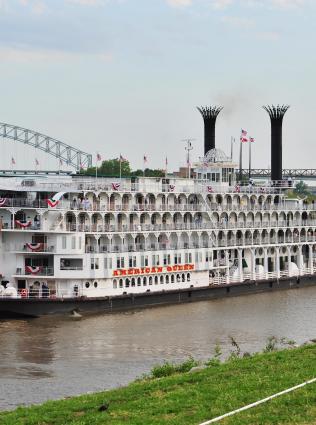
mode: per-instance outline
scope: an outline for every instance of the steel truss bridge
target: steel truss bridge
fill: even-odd
[[[77,149],[60,141],[43,134],[24,128],[18,126],[0,122],[0,137],[1,137],[17,141],[43,151],[66,163],[69,166],[78,170],[81,168],[87,168],[92,166],[92,155]]]
[[[283,169],[283,178],[289,178],[306,180],[309,179],[316,180],[316,169]],[[251,172],[251,178],[256,179],[265,178],[263,179],[270,178],[271,170],[269,169],[252,169]],[[243,169],[242,172],[242,176],[248,178],[249,176],[249,169]],[[237,175],[239,175],[239,170],[237,170]]]

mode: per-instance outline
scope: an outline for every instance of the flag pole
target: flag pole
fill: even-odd
[[[231,161],[233,161],[233,145],[235,141],[234,137],[232,135],[231,138]]]
[[[242,181],[242,147],[243,143],[241,139],[240,142],[240,150],[239,165],[239,178],[241,184]]]
[[[119,158],[120,166],[119,170],[120,174],[120,181],[122,177],[122,171],[121,167],[122,161],[122,157],[120,153],[120,160]]]
[[[251,143],[251,138],[249,138],[249,143],[248,141],[249,145],[249,181],[251,178],[251,147],[252,141]]]

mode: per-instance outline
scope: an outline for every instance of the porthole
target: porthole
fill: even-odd
[[[98,282],[96,280],[94,283],[94,287],[97,288],[98,286]]]
[[[90,286],[90,282],[86,282],[85,285],[86,288],[89,288]]]

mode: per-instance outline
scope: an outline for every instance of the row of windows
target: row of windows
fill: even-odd
[[[139,286],[149,286],[153,285],[164,284],[186,282],[191,282],[191,273],[186,273],[188,274],[183,273],[181,274],[180,273],[176,274],[155,276],[151,276],[147,277],[148,276],[133,278],[135,277],[122,279],[113,279],[113,289],[122,288],[127,288]]]
[[[116,257],[116,269],[128,267],[138,267],[136,266],[144,267],[151,266],[158,266],[162,265],[165,266],[173,264],[175,265],[182,264],[183,259],[185,264],[192,263],[192,253],[186,253],[183,255],[180,253],[174,253],[174,255],[168,254],[162,254],[164,255],[156,254],[151,255],[151,265],[150,262],[150,255],[141,255],[140,259],[140,263],[139,265],[136,256],[129,256],[127,260],[125,257],[121,256]],[[202,262],[202,253],[196,251],[195,256],[195,262]],[[105,261],[105,268],[112,268],[112,262],[110,258]],[[207,262],[209,257],[207,253],[206,258]],[[111,262],[111,267],[109,266]]]
[[[78,248],[77,245],[77,240],[76,236],[71,236],[70,242],[71,241],[70,246],[71,244],[70,249],[76,250],[77,248],[80,250],[81,250],[82,244],[82,236],[78,237]],[[69,241],[69,238],[65,235],[63,235],[62,238],[62,249],[65,250],[70,247],[66,246],[68,245],[67,241]]]

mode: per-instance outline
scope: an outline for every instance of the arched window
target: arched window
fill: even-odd
[[[143,279],[143,286],[147,286],[147,279],[145,276]]]
[[[165,283],[168,284],[169,284],[169,275],[166,275],[165,278]]]
[[[164,282],[164,277],[162,274],[160,277],[160,284],[163,284]]]
[[[113,281],[113,289],[117,289],[117,281],[115,278]]]
[[[123,279],[120,279],[119,282],[119,287],[122,288],[123,288]]]
[[[191,278],[190,273],[188,273],[187,276],[187,281],[190,282]]]
[[[155,285],[159,284],[158,283],[158,276],[155,276]]]
[[[131,286],[134,287],[135,287],[135,278],[132,278],[131,281]]]
[[[137,279],[137,286],[141,286],[141,279],[139,276]]]
[[[153,281],[152,283],[153,279],[151,275],[148,279],[149,285],[152,285]]]
[[[176,277],[177,282],[179,283],[181,281],[181,277],[180,274],[177,274]]]
[[[175,277],[172,273],[171,278],[171,283],[174,283],[175,281]]]
[[[128,288],[129,288],[130,284],[130,279],[128,278],[126,278],[125,283],[125,287]]]
[[[185,282],[185,274],[183,272],[182,277],[182,282]]]

